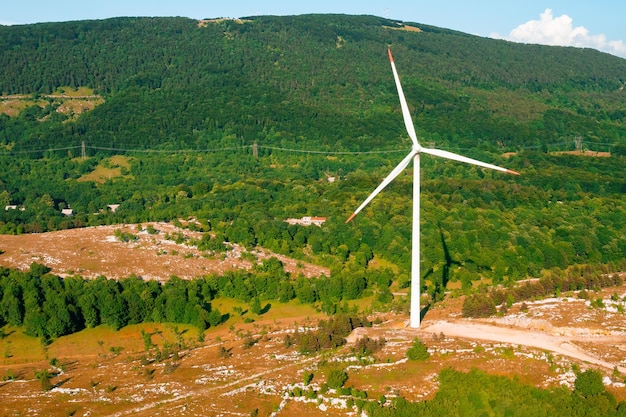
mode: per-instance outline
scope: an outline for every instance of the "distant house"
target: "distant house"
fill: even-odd
[[[17,209],[17,205],[6,205],[5,207],[5,211],[11,210],[15,210]]]
[[[302,217],[303,225],[310,225],[312,224],[317,226],[320,227],[325,223],[326,219],[325,217]]]
[[[314,225],[320,227],[324,224],[327,219],[324,217],[316,217],[306,216],[299,219],[291,218],[287,219],[284,221],[292,225],[298,225],[307,226]]]
[[[106,206],[110,211],[114,213],[119,208],[120,204],[110,204]]]
[[[61,213],[66,216],[70,216],[74,215],[74,213],[73,209],[69,208],[66,208],[61,210]]]

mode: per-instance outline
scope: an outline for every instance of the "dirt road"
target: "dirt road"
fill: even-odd
[[[617,366],[620,373],[626,373],[626,367],[597,358],[574,344],[577,340],[588,342],[589,338],[565,336],[557,336],[543,332],[505,327],[467,321],[436,321],[425,326],[422,331],[435,334],[443,333],[448,337],[454,337],[483,340],[537,348],[545,350],[613,370]],[[618,336],[593,336],[594,341],[605,343],[618,340]]]

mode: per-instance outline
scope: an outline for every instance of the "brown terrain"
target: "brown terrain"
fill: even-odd
[[[18,115],[21,111],[30,106],[36,105],[43,108],[52,103],[56,105],[56,111],[71,116],[76,116],[93,109],[104,102],[103,97],[93,93],[93,90],[83,87],[76,89],[69,87],[65,87],[52,94],[44,95],[0,95],[0,112],[13,117]]]
[[[249,253],[238,245],[229,245],[230,250],[223,254],[208,256],[197,248],[186,244],[192,238],[201,239],[201,233],[178,228],[168,223],[150,223],[158,233],[150,234],[146,231],[147,223],[142,225],[142,231],[138,231],[137,225],[116,225],[74,229],[38,234],[10,235],[0,235],[0,251],[4,252],[0,257],[0,265],[25,270],[34,262],[40,263],[52,268],[52,273],[60,276],[79,275],[88,278],[94,278],[101,275],[116,279],[127,277],[133,274],[144,279],[164,281],[175,275],[186,280],[211,273],[222,273],[230,268],[250,269],[253,264],[271,256],[278,258],[283,263],[285,270],[296,276],[301,273],[309,277],[324,274],[329,275],[329,269],[298,261],[260,249]],[[134,235],[138,239],[133,242],[123,242],[115,237],[116,230]],[[183,243],[175,243],[175,237],[183,235]]]
[[[345,386],[367,391],[369,399],[401,395],[411,400],[431,399],[438,388],[437,374],[448,366],[465,372],[475,367],[496,374],[518,377],[520,381],[542,387],[573,386],[576,369],[597,369],[603,374],[606,387],[619,400],[626,400],[626,315],[618,312],[618,305],[625,307],[626,286],[591,293],[593,299],[603,298],[604,308],[595,308],[571,291],[558,298],[527,302],[525,312],[515,303],[506,315],[487,319],[465,319],[461,317],[462,299],[448,298],[428,311],[420,329],[406,328],[406,315],[372,311],[364,300],[358,302],[376,324],[370,328],[358,328],[349,336],[347,345],[330,352],[302,356],[293,345],[286,348],[285,335],[315,327],[322,315],[309,306],[275,303],[264,315],[243,317],[232,313],[248,306],[231,300],[221,300],[217,308],[232,315],[226,324],[207,330],[202,340],[194,328],[161,324],[131,325],[117,332],[103,326],[60,338],[44,348],[37,339],[24,336],[19,329],[6,329],[0,344],[0,377],[0,415],[59,416],[248,416],[256,413],[260,416],[332,416],[357,415],[350,397],[331,391],[318,393],[328,370],[340,365],[350,376]],[[235,247],[222,259],[205,258],[191,247],[164,240],[165,234],[183,230],[164,224],[153,225],[162,232],[153,236],[137,230],[136,224],[126,228],[141,237],[136,243],[121,243],[112,236],[118,225],[43,234],[0,237],[0,265],[26,269],[33,261],[52,266],[53,273],[92,276],[123,277],[133,273],[148,279],[166,279],[172,274],[189,278],[212,271],[251,266],[250,256],[241,257],[241,250]],[[386,339],[385,347],[370,357],[357,357],[350,348],[363,336]],[[407,361],[406,352],[416,336],[428,346],[431,357],[423,362]],[[281,258],[287,270],[312,276],[326,271],[322,268]],[[34,373],[47,368],[53,375],[53,389],[44,392]],[[318,391],[315,395],[293,395],[296,387]],[[149,333],[156,348],[147,346],[140,331]],[[174,354],[157,356],[175,344],[182,348]],[[309,386],[304,386],[303,375],[306,371],[315,374]],[[272,254],[259,252],[254,255],[259,260]]]

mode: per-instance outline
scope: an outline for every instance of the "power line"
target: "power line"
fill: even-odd
[[[273,151],[306,154],[335,155],[353,155],[376,154],[384,154],[406,152],[406,149],[379,150],[363,151],[340,151],[301,149],[262,145],[245,145],[229,147],[190,149],[165,149],[143,148],[107,147],[93,145],[89,145],[83,141],[81,145],[55,148],[22,150],[6,149],[1,154],[29,154],[62,151],[80,149],[83,156],[86,148],[97,150],[128,153],[212,153],[234,151],[250,149],[265,149]],[[570,141],[556,143],[519,147],[518,150],[526,150],[568,145],[573,142]],[[583,144],[587,144],[607,146],[610,148],[613,144],[607,143],[584,141]],[[448,148],[455,150],[463,150],[467,151],[471,148]]]
[[[406,152],[406,149],[374,151],[328,151],[310,150],[294,149],[278,147],[259,145],[258,147],[263,149],[276,150],[290,152],[298,153],[321,154],[346,155],[369,154],[376,154],[393,153]]]
[[[186,153],[215,152],[237,150],[244,149],[252,146],[229,147],[227,148],[199,149],[152,149],[126,148],[106,147],[94,146],[86,145],[86,148],[101,150],[121,152],[153,153]]]
[[[82,147],[80,146],[70,146],[72,147],[52,148],[43,149],[23,150],[7,150],[3,153],[8,154],[20,154],[37,153],[41,153],[59,151],[65,150],[78,149]]]
[[[132,148],[106,147],[86,145],[84,146],[89,149],[123,152],[156,153],[203,153],[222,152],[249,149],[254,149],[255,145],[245,145],[234,147],[195,149],[179,149],[175,150],[161,149],[144,149]],[[294,153],[313,154],[344,155],[377,154],[394,153],[405,152],[406,149],[385,150],[373,151],[335,151],[313,150],[289,148],[261,145],[256,144],[257,149],[266,149],[276,151],[289,152]]]

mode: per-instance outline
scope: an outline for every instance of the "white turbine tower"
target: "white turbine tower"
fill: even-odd
[[[416,328],[420,327],[420,208],[420,154],[423,153],[476,165],[517,175],[520,173],[442,150],[425,148],[418,143],[417,137],[391,52],[388,48],[388,53],[400,101],[405,127],[412,141],[412,148],[408,155],[400,162],[382,182],[353,213],[345,222],[348,223],[383,189],[407,167],[413,158],[414,164],[413,210],[412,231],[412,250],[410,323],[411,327]]]

